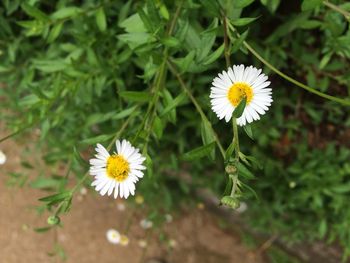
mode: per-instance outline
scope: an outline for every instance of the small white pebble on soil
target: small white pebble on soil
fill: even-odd
[[[1,165],[5,164],[6,160],[7,159],[5,154],[0,150],[0,165]]]

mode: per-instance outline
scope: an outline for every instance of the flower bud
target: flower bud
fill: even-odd
[[[50,225],[56,225],[60,223],[60,218],[58,216],[54,215],[55,216],[49,216],[47,220],[47,223]]]
[[[227,165],[225,168],[226,173],[229,174],[235,174],[237,171],[236,167],[233,165]]]
[[[223,196],[221,200],[221,204],[225,205],[233,209],[237,209],[240,205],[240,203],[238,199],[230,196]]]

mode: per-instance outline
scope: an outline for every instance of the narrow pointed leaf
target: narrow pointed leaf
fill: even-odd
[[[243,114],[246,104],[246,96],[244,99],[243,98],[237,107],[236,107],[233,113],[233,116],[237,118],[241,117],[242,113]]]

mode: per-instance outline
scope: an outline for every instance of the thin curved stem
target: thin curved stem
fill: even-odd
[[[239,156],[240,150],[239,143],[238,130],[236,118],[232,118],[232,122],[233,132],[234,135],[233,140],[235,152],[235,157],[236,161],[239,161]]]
[[[252,54],[273,71],[280,76],[290,82],[310,92],[319,96],[339,103],[350,106],[350,101],[338,98],[321,92],[302,83],[296,80],[280,71],[267,61],[258,53],[246,42],[244,41],[243,43]]]
[[[344,105],[346,105],[350,106],[350,101],[348,100],[338,98],[321,92],[298,81],[287,75],[279,70],[262,57],[256,50],[245,41],[243,41],[244,46],[258,59],[269,68],[277,74],[288,81],[310,92],[326,99],[340,103]],[[228,25],[232,31],[237,33],[238,36],[241,36],[229,22]]]
[[[328,1],[323,1],[323,4],[333,10],[341,14],[349,21],[350,21],[350,13],[336,5],[333,4]]]
[[[172,72],[177,78],[180,84],[180,85],[186,93],[194,105],[201,117],[203,121],[204,121],[209,125],[207,126],[211,129],[213,136],[214,134],[214,139],[218,147],[223,158],[225,159],[225,151],[218,138],[218,137],[211,124],[204,113],[201,107],[188,88],[181,77],[181,76],[177,70],[175,68],[170,61],[167,61],[169,68]]]
[[[227,18],[224,13],[223,16],[224,36],[224,42],[225,54],[224,52],[227,67],[230,67],[231,63],[230,62],[230,44],[228,36],[228,32],[229,33],[227,25],[229,24],[227,20]],[[238,132],[237,121],[236,117],[232,117],[233,138],[233,142],[232,142],[234,145],[235,157],[236,161],[239,161],[239,154],[240,150],[239,145],[239,136]]]
[[[136,140],[139,136],[141,132],[145,127],[146,123],[146,122],[152,114],[151,119],[149,123],[148,124],[148,130],[145,147],[144,146],[144,150],[148,143],[147,141],[149,137],[149,131],[153,125],[154,117],[156,111],[156,107],[155,106],[157,103],[160,95],[159,92],[166,74],[167,69],[166,68],[166,62],[168,58],[168,50],[167,46],[164,50],[163,55],[163,60],[159,70],[156,78],[154,81],[152,89],[154,92],[152,99],[149,104],[145,116],[142,121],[137,132],[132,141],[136,141]],[[180,13],[182,7],[183,1],[181,1],[177,8],[173,18],[171,22],[170,23],[169,29],[167,33],[168,36],[171,36],[175,27],[176,22]]]
[[[33,123],[29,125],[22,128],[17,131],[10,134],[0,139],[0,143],[10,138],[19,134],[28,128],[32,127],[35,123]]]

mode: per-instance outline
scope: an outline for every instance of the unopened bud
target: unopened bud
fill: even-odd
[[[237,171],[236,167],[232,165],[227,165],[225,168],[226,173],[229,174],[235,174]]]
[[[47,223],[50,225],[56,225],[60,223],[60,219],[59,217],[54,215],[55,216],[49,216],[47,220]]]
[[[221,204],[225,205],[233,209],[237,209],[240,205],[240,203],[238,199],[230,196],[223,196],[221,200]]]

